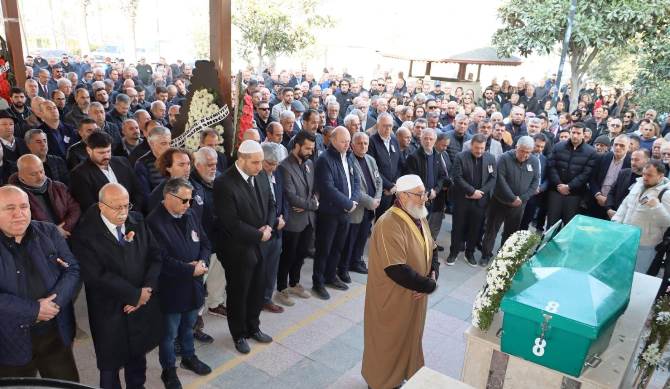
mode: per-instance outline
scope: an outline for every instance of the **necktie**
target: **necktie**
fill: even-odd
[[[252,190],[254,189],[255,185],[254,186],[253,176],[249,176],[247,180],[247,181],[249,185]]]
[[[123,243],[124,235],[122,231],[122,226],[117,226],[116,229],[117,234],[117,238],[119,242],[119,243]]]

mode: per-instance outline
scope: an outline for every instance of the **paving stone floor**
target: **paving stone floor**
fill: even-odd
[[[245,356],[235,351],[225,319],[205,314],[205,330],[216,339],[212,345],[197,344],[196,354],[214,370],[209,376],[201,377],[183,369],[177,369],[184,388],[305,389],[328,388],[363,389],[368,388],[360,373],[363,347],[363,312],[366,276],[351,272],[353,282],[348,291],[329,290],[332,299],[325,301],[316,298],[296,299],[296,305],[289,307],[281,314],[263,312],[261,316],[261,329],[275,338],[271,345],[263,345],[250,341],[252,352]],[[460,377],[465,347],[463,332],[469,325],[472,301],[485,279],[485,269],[469,267],[460,257],[455,266],[447,267],[443,262],[438,283],[440,287],[429,298],[429,307],[423,341],[426,366],[455,378]],[[76,341],[74,349],[82,383],[95,386],[99,383],[91,337]],[[148,355],[147,389],[162,389],[157,350]],[[78,325],[89,334],[84,293],[76,303]],[[311,287],[312,260],[307,260],[302,272],[302,284],[307,288]],[[445,247],[449,246],[450,217],[446,218],[438,241]]]

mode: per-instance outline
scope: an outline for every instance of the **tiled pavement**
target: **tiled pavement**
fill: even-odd
[[[275,338],[271,345],[260,345],[251,340],[252,353],[244,356],[236,352],[229,334],[226,319],[205,314],[205,330],[216,339],[212,345],[197,345],[196,354],[213,368],[212,374],[201,378],[183,369],[177,369],[184,388],[302,389],[332,388],[363,389],[368,387],[360,374],[363,345],[363,313],[366,276],[351,273],[353,282],[347,292],[329,290],[332,299],[325,301],[313,297],[305,300],[296,299],[296,306],[288,307],[283,314],[261,313],[261,329]],[[471,305],[485,278],[485,271],[481,268],[468,267],[460,257],[455,266],[447,267],[443,262],[438,282],[439,287],[429,298],[429,307],[423,341],[426,366],[455,378],[460,377],[465,347],[463,332],[469,325]],[[89,338],[75,342],[75,354],[82,382],[94,386],[99,382],[92,342]],[[148,356],[147,389],[159,389],[163,387],[160,377],[157,349]],[[83,292],[76,305],[80,327],[89,332]],[[312,260],[308,260],[303,268],[302,283],[307,288],[311,287]],[[445,248],[449,246],[450,216],[444,222],[439,241]]]

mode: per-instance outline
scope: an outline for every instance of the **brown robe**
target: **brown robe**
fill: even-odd
[[[385,389],[400,386],[403,380],[408,379],[424,365],[422,340],[427,308],[427,296],[415,301],[412,296],[412,291],[401,286],[386,275],[384,269],[391,265],[405,264],[421,275],[428,276],[430,272],[433,242],[427,221],[421,219],[422,233],[406,212],[394,206],[385,213],[375,224],[370,241],[369,256],[369,271],[366,292],[364,319],[364,350],[362,366],[362,374],[369,386],[374,389]]]

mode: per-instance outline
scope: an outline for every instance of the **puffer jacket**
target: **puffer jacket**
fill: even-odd
[[[630,191],[611,220],[620,223],[634,225],[640,227],[642,231],[640,243],[641,246],[654,246],[662,240],[664,232],[670,225],[670,192],[664,193],[660,201],[655,206],[651,207],[640,202],[640,200],[646,196],[648,200],[653,199],[658,199],[661,192],[665,189],[666,191],[670,190],[670,179],[664,177],[658,185],[646,189],[640,176],[632,186]]]
[[[555,147],[552,155],[549,159],[547,169],[550,187],[554,189],[558,184],[568,184],[571,194],[581,194],[586,191],[588,182],[595,166],[598,160],[598,155],[593,147],[583,142],[575,149],[569,140],[558,143]]]

